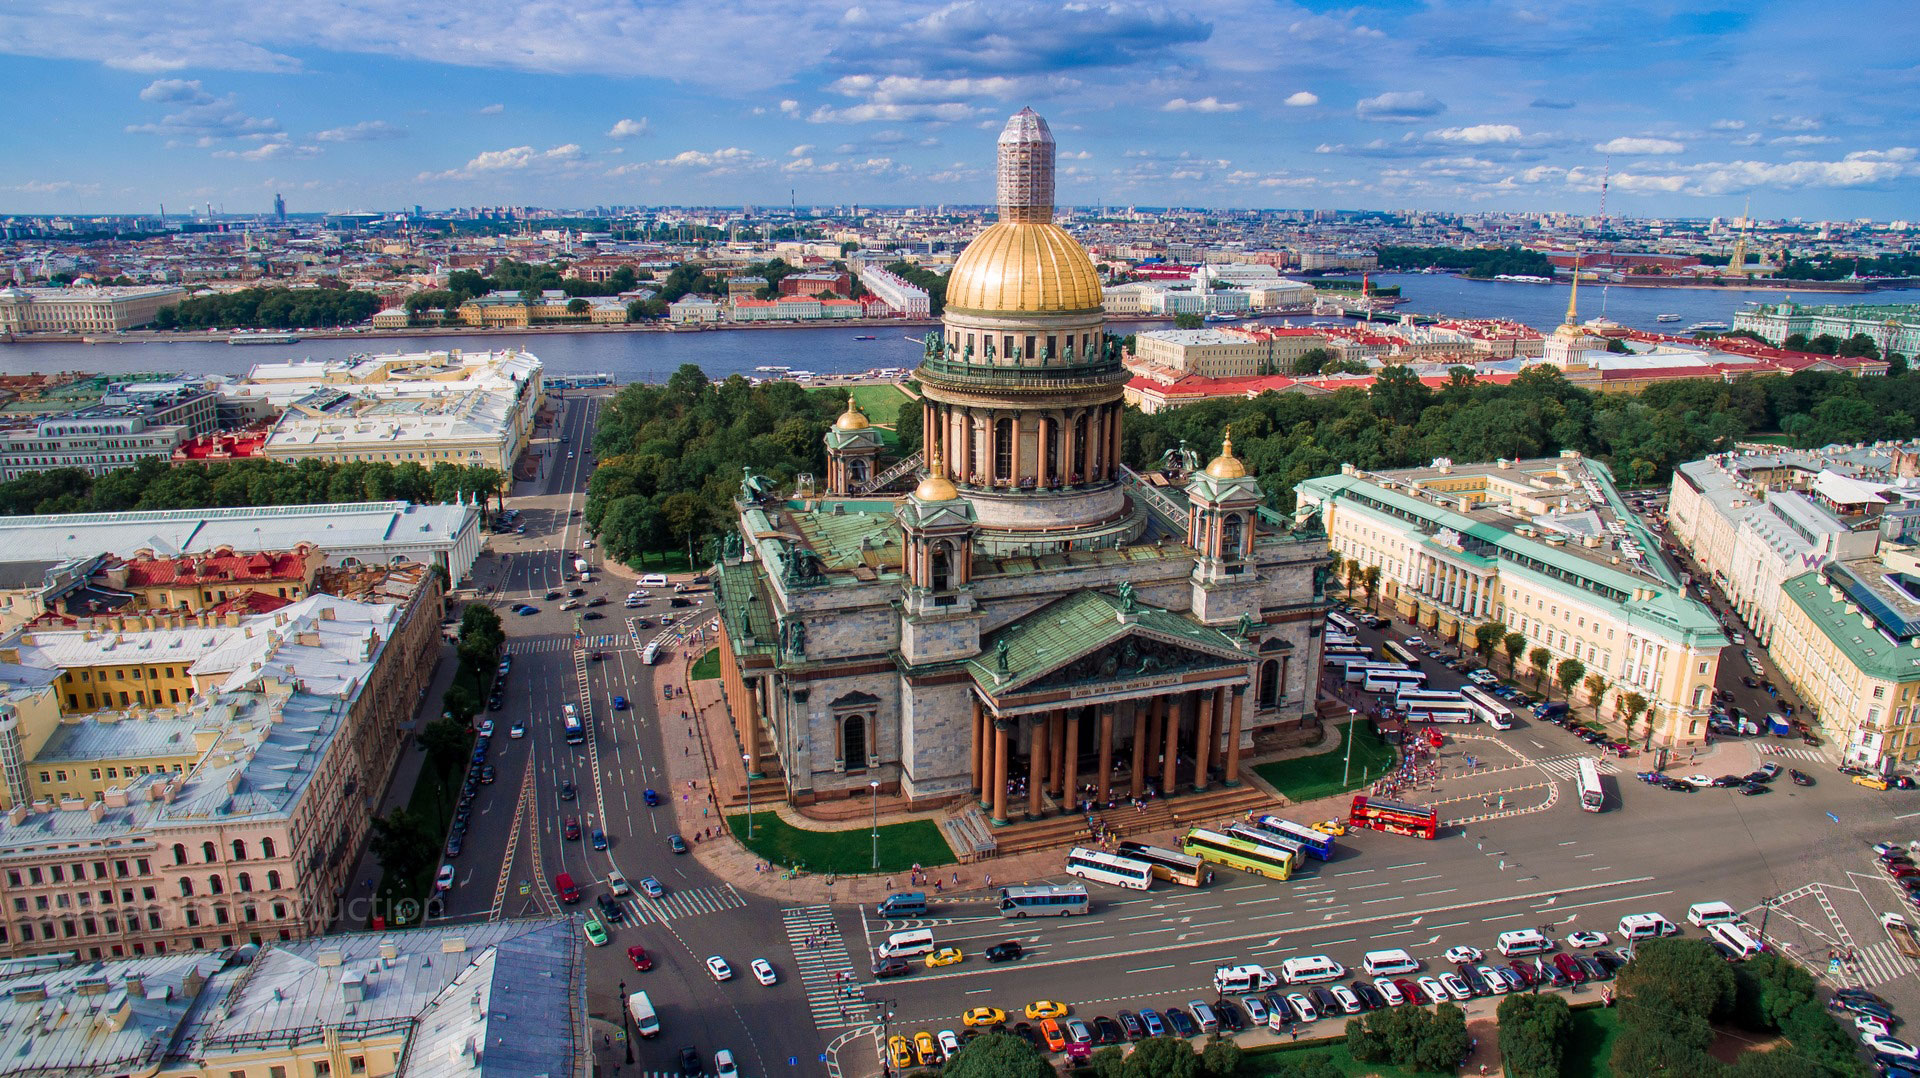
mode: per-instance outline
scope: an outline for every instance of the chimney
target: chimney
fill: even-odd
[[[125,989],[131,997],[144,998],[145,994],[144,979],[143,975],[138,973],[129,973],[125,979]]]
[[[103,819],[107,807],[104,801],[93,801],[88,807],[88,811],[90,816],[93,821],[98,822]]]
[[[397,948],[393,943],[387,942],[382,942],[379,946],[379,956],[383,959],[391,960],[397,958],[398,954]]]
[[[465,941],[463,936],[449,936],[441,942],[441,953],[464,953],[466,949]]]
[[[317,965],[322,968],[328,968],[339,967],[342,962],[342,952],[337,949],[327,949],[319,952],[316,959]]]
[[[341,976],[340,981],[342,1001],[346,1003],[356,1003],[365,999],[365,973],[358,969],[346,969]]]

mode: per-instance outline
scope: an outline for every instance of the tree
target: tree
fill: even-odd
[[[1586,675],[1583,684],[1587,692],[1597,721],[1610,681],[1602,674],[1595,672]]]
[[[1126,1078],[1198,1078],[1202,1069],[1201,1061],[1191,1042],[1181,1037],[1161,1036],[1147,1038],[1136,1043],[1133,1051],[1127,1058],[1123,1073]]]
[[[1564,996],[1553,994],[1524,994],[1504,997],[1497,1010],[1499,1046],[1503,1068],[1510,1078],[1557,1078],[1572,1028],[1571,1011]]]
[[[1001,1078],[1008,1075],[1017,1078],[1055,1078],[1056,1073],[1050,1063],[1024,1039],[1008,1033],[990,1032],[967,1043],[947,1061],[942,1070],[943,1078]]]
[[[1410,366],[1396,364],[1382,367],[1376,375],[1370,394],[1375,412],[1398,423],[1410,425],[1415,422],[1433,396]]]
[[[1631,961],[1618,972],[1618,990],[1632,997],[1654,986],[1669,995],[1676,1010],[1710,1021],[1724,1021],[1733,1011],[1736,984],[1734,972],[1706,940],[1670,937],[1645,941],[1640,945]]]
[[[576,316],[586,315],[592,305],[586,299],[577,297],[570,300],[565,307],[569,315]]]
[[[440,843],[435,826],[401,806],[387,816],[373,818],[369,846],[384,870],[399,880],[416,878],[438,860]]]
[[[1124,1078],[1125,1070],[1126,1050],[1117,1045],[1109,1045],[1094,1052],[1089,1060],[1089,1064],[1096,1078]]]
[[[1176,329],[1188,330],[1202,328],[1205,319],[1199,314],[1191,313],[1179,313],[1174,316],[1174,325]]]
[[[1506,631],[1506,625],[1497,621],[1489,621],[1478,624],[1474,630],[1474,647],[1483,664],[1491,665],[1493,655]]]
[[[1381,577],[1381,571],[1378,566],[1370,565],[1363,570],[1362,581],[1370,611],[1375,609],[1375,600]]]
[[[1645,747],[1649,749],[1652,735],[1653,716],[1649,710],[1649,702],[1646,697],[1637,692],[1628,692],[1618,699],[1618,709],[1625,712],[1628,732],[1631,733],[1636,717],[1643,713],[1647,713],[1646,735],[1647,741]]]
[[[1346,590],[1349,597],[1359,587],[1359,583],[1364,573],[1364,568],[1357,560],[1349,559],[1345,562],[1346,576]]]
[[[443,773],[451,771],[464,759],[468,750],[468,731],[462,723],[456,720],[441,718],[429,722],[421,732],[421,741],[430,764],[435,770]]]
[[[1585,675],[1586,671],[1585,664],[1577,659],[1570,658],[1561,661],[1555,669],[1555,675],[1570,708],[1573,702],[1573,691]]]
[[[1509,673],[1511,677],[1517,678],[1519,673],[1519,664],[1527,644],[1527,638],[1521,633],[1517,631],[1510,631],[1505,634],[1502,641],[1509,663]]]
[[[1744,1028],[1769,1032],[1779,1031],[1786,1026],[1797,1007],[1816,998],[1817,987],[1810,974],[1798,964],[1769,951],[1735,967],[1736,993],[1734,1017]]]
[[[1333,352],[1323,347],[1311,348],[1293,360],[1287,373],[1300,376],[1308,376],[1320,374],[1325,370],[1327,364],[1335,358]]]
[[[1232,1040],[1222,1037],[1216,1037],[1209,1040],[1200,1054],[1203,1069],[1212,1078],[1230,1078],[1237,1073],[1242,1063],[1243,1053],[1238,1044]]]
[[[909,399],[905,401],[899,406],[894,422],[894,428],[898,444],[898,452],[904,456],[920,450],[922,446],[923,436],[922,426],[924,418],[922,401]]]
[[[1535,646],[1528,653],[1528,657],[1531,673],[1536,685],[1543,685],[1550,692],[1551,684],[1548,680],[1552,657],[1550,651],[1542,646]]]

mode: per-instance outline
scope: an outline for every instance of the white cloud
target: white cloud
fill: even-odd
[[[841,78],[829,85],[828,89],[847,96],[860,97],[873,101],[899,103],[952,101],[957,98],[981,96],[1003,98],[1019,91],[1025,84],[1025,80],[1003,77],[975,78],[922,78],[903,76],[850,75]]]
[[[641,136],[647,134],[650,128],[649,118],[642,117],[638,120],[624,118],[615,123],[606,133],[607,137],[621,139]]]
[[[152,103],[205,103],[214,99],[205,92],[199,80],[157,79],[139,92],[140,100]]]
[[[1745,121],[1734,119],[1720,119],[1714,121],[1710,126],[1715,130],[1733,131],[1742,130],[1747,126]]]
[[[1285,98],[1283,104],[1289,107],[1308,107],[1319,104],[1320,98],[1316,95],[1307,91],[1298,91]]]
[[[570,143],[539,151],[527,145],[479,153],[459,168],[437,173],[422,173],[416,178],[421,181],[471,179],[490,174],[521,171],[538,166],[564,166],[578,162],[585,156],[580,146]]]
[[[957,122],[969,119],[985,111],[961,102],[906,104],[870,102],[837,109],[824,105],[815,109],[806,119],[812,123],[924,122]]]
[[[1775,115],[1770,118],[1770,123],[1781,130],[1790,131],[1807,131],[1816,130],[1824,126],[1824,122],[1818,118],[1796,115]]]
[[[1518,143],[1526,137],[1517,126],[1506,124],[1482,124],[1470,126],[1446,128],[1430,132],[1428,138],[1441,142],[1472,145]]]
[[[496,115],[502,113],[505,107],[503,103],[492,103],[477,110],[480,115]]]
[[[714,174],[730,174],[764,166],[768,163],[753,151],[739,147],[726,147],[709,152],[693,150],[684,151],[672,157],[659,160],[654,165],[664,168],[686,168],[707,170]]]
[[[790,157],[798,158],[805,157],[810,154],[815,148],[813,144],[800,144],[792,148],[789,152]]]
[[[1410,122],[1439,114],[1447,109],[1445,104],[1424,91],[1402,91],[1385,93],[1358,101],[1356,105],[1356,113],[1360,119],[1382,122]]]
[[[1797,134],[1777,136],[1768,140],[1771,145],[1786,145],[1799,146],[1830,144],[1840,141],[1837,137],[1828,135]]]
[[[1162,111],[1177,112],[1220,113],[1238,111],[1243,107],[1241,103],[1233,102],[1222,102],[1212,95],[1207,97],[1190,101],[1183,98],[1174,98],[1162,105]]]
[[[779,104],[779,109],[783,114],[792,115],[797,115],[801,107],[799,101],[792,99],[783,99]]]
[[[205,92],[198,81],[158,80],[144,89],[140,94],[145,100],[181,105],[179,111],[167,114],[155,122],[126,125],[126,132],[160,135],[191,144],[205,146],[220,140],[254,137],[263,138],[278,134],[281,129],[276,119],[251,116],[239,109],[236,96],[231,94],[217,98]]]
[[[257,161],[312,157],[320,154],[320,148],[312,145],[296,145],[282,136],[275,140],[264,142],[249,150],[217,150],[211,156],[221,159]]]
[[[1643,137],[1617,137],[1608,141],[1594,145],[1594,151],[1604,153],[1640,155],[1668,155],[1684,153],[1686,149],[1685,145],[1679,142],[1667,139]]]
[[[405,138],[408,132],[383,120],[370,120],[349,126],[320,131],[313,136],[317,141],[328,142],[373,141]]]

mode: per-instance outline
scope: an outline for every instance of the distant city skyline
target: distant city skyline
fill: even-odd
[[[230,213],[270,214],[278,192],[291,212],[482,205],[988,204],[994,183],[982,153],[1008,115],[1029,104],[1048,117],[1059,142],[1061,204],[1598,212],[1601,176],[1611,167],[1610,215],[1736,217],[1750,198],[1755,218],[1911,219],[1920,205],[1919,29],[1906,4],[1871,0],[1844,9],[1787,0],[1696,12],[1638,2],[1604,5],[1376,0],[1355,5],[1227,0],[1200,7],[1147,0],[1064,5],[984,0],[767,9],[735,0],[614,1],[584,9],[526,3],[448,11],[405,0],[385,8],[322,0],[293,9],[220,0],[185,6],[96,0],[79,9],[28,0],[0,11],[0,44],[12,75],[0,87],[10,120],[0,143],[0,213],[128,214],[214,203]]]

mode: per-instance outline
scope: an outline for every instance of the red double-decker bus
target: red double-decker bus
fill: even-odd
[[[1437,838],[1438,824],[1437,812],[1433,808],[1356,795],[1352,800],[1349,825],[1430,840]]]

